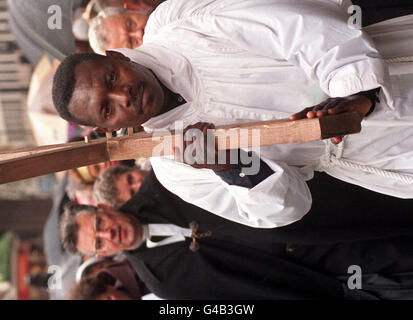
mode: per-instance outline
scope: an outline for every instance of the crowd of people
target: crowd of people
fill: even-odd
[[[68,297],[72,299],[112,300],[156,298],[167,299],[346,299],[365,300],[413,298],[413,164],[413,70],[392,73],[387,58],[413,57],[413,42],[405,34],[413,31],[413,15],[408,15],[411,4],[403,1],[390,5],[375,1],[352,1],[363,6],[363,18],[371,25],[365,29],[349,24],[349,1],[289,0],[92,0],[76,18],[73,31],[76,39],[88,39],[90,47],[63,60],[54,74],[52,100],[59,115],[67,121],[86,127],[97,127],[104,131],[118,131],[128,127],[149,132],[185,128],[184,133],[199,131],[204,134],[215,126],[289,118],[295,120],[327,116],[347,112],[358,112],[362,126],[361,133],[322,141],[236,150],[237,162],[208,163],[198,158],[191,162],[186,157],[151,157],[149,170],[143,170],[133,161],[104,163],[70,170],[66,197],[58,211],[59,237],[64,254],[81,257]],[[182,148],[203,147],[202,139],[192,139]],[[244,172],[254,162],[259,164],[258,174],[249,175]],[[360,274],[350,272],[355,265]],[[250,159],[247,165],[240,159]]]

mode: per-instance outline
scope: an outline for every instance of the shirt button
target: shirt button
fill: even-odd
[[[286,249],[285,249],[287,253],[292,253],[296,250],[296,246],[291,244],[287,244],[286,247]]]
[[[239,176],[242,178],[245,177],[245,173],[241,172],[240,174],[239,172]]]

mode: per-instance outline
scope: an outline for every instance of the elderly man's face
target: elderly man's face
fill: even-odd
[[[107,41],[105,50],[120,48],[127,48],[134,49],[140,46],[143,40],[144,31],[149,15],[149,13],[134,11],[127,11],[120,14],[110,16],[105,19],[102,27],[107,31],[105,35]]]
[[[120,53],[107,52],[110,57],[103,56],[99,59],[86,61],[78,65],[75,70],[75,88],[68,108],[70,113],[76,118],[96,127],[112,129],[137,126],[143,123],[152,117],[162,113],[165,106],[165,94],[160,83],[150,70],[130,61]]]
[[[117,211],[104,205],[100,205],[97,213],[87,213],[81,214],[76,217],[76,222],[79,228],[77,246],[78,251],[87,254],[95,254],[100,257],[114,254],[125,250],[129,250],[136,246],[138,242],[142,239],[143,233],[142,227],[138,220],[131,215]]]
[[[139,190],[142,183],[145,177],[144,171],[138,170],[131,170],[120,175],[116,181],[115,185],[117,192],[117,199],[122,202],[126,202]]]

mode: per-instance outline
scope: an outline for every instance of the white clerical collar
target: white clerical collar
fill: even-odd
[[[132,251],[138,249],[142,244],[145,240],[149,238],[149,232],[148,225],[141,225],[142,227],[143,232],[142,239],[138,242],[136,246],[129,250],[131,250]]]
[[[148,248],[152,248],[166,245],[178,242],[185,241],[185,237],[192,238],[192,230],[189,228],[185,228],[177,226],[173,224],[149,224],[148,226],[149,236],[146,240],[146,245]],[[162,240],[157,242],[151,241],[151,236],[160,236],[167,237]]]
[[[192,230],[189,228],[185,228],[172,224],[149,224],[148,227],[149,234],[149,238],[153,236],[170,236],[181,235],[185,237],[191,237],[192,235]]]
[[[135,250],[139,248],[145,241],[148,248],[152,248],[165,245],[183,241],[185,240],[185,237],[192,238],[192,232],[191,228],[185,228],[177,226],[173,224],[149,224],[147,225],[142,225],[143,233],[142,238],[137,245],[130,250]],[[166,238],[158,242],[154,242],[149,239],[153,236],[162,236]]]
[[[149,224],[147,225],[142,225],[143,231],[143,236],[141,240],[132,250],[137,250],[146,240],[146,245],[148,248],[152,248],[178,242],[185,241],[185,237],[190,238],[192,237],[192,228],[185,228],[172,224]],[[156,236],[167,237],[161,241],[155,242],[151,241],[151,237]]]
[[[152,133],[156,130],[181,130],[194,123],[190,123],[188,119],[193,119],[199,111],[189,102],[187,102],[173,109],[159,115],[152,117],[142,124],[142,126],[147,133]]]

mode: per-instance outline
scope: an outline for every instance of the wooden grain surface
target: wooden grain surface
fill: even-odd
[[[316,141],[340,135],[351,134],[360,132],[361,128],[359,115],[356,113],[344,113],[333,116],[328,116],[321,118],[292,121],[286,119],[242,124],[236,126],[232,125],[220,126],[214,130],[215,142],[218,149],[248,148],[248,147]],[[156,154],[158,156],[167,155],[171,155],[175,146],[177,140],[182,138],[180,133],[171,132],[170,134],[156,137],[146,133],[140,133],[129,136],[108,140],[108,152],[111,160],[118,160],[131,159],[141,157],[150,157],[154,155],[154,151],[163,151]]]
[[[29,178],[70,169],[82,166],[108,161],[109,157],[107,153],[106,143],[106,139],[101,139],[97,142],[88,144],[84,143],[82,145],[74,146],[68,143],[56,148],[50,148],[47,150],[39,150],[33,149],[29,152],[17,153],[17,157],[10,158],[10,153],[7,154],[8,158],[5,160],[0,153],[0,159],[4,159],[0,161],[0,184]]]
[[[14,151],[0,153],[0,184],[5,183],[101,162],[112,160],[125,160],[153,156],[155,151],[158,156],[172,154],[176,139],[182,139],[181,134],[172,132],[166,135],[158,136],[142,132],[134,134],[129,129],[128,136],[94,140],[87,143],[83,141],[50,146],[45,146]],[[335,136],[356,133],[361,130],[360,119],[357,113],[345,113],[318,119],[306,119],[294,121],[286,120],[269,121],[217,127],[214,131],[215,140],[218,149],[244,148],[254,146],[263,146],[314,141],[329,138]]]

